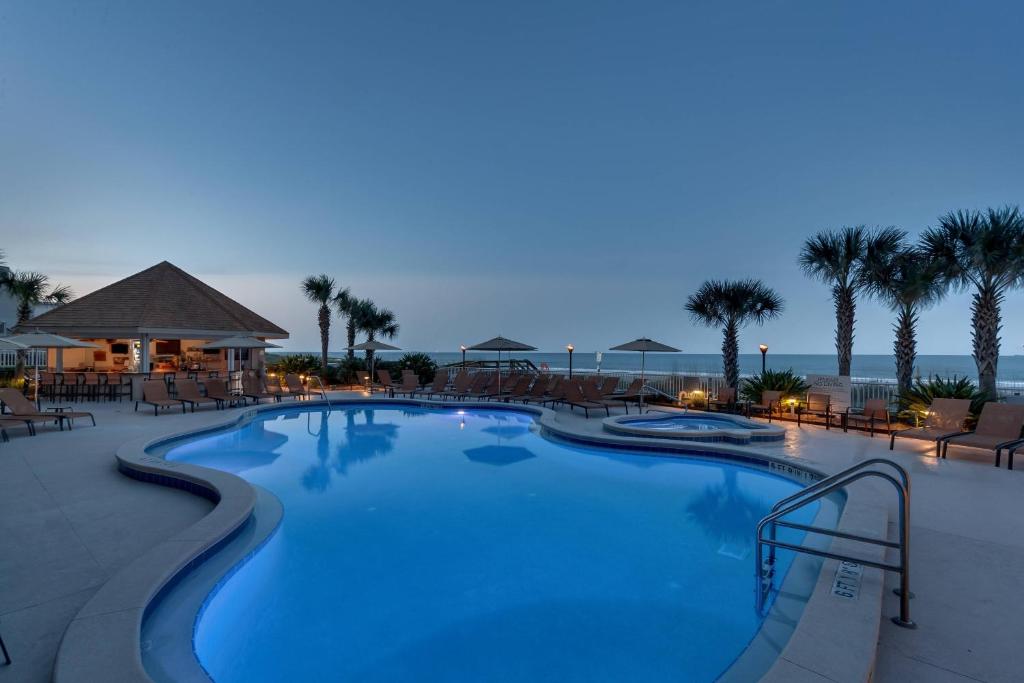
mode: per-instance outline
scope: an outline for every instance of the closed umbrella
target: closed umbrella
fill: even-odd
[[[382,342],[374,340],[370,340],[362,343],[347,347],[347,349],[369,351],[398,351],[402,349],[395,346]],[[374,380],[374,372],[376,355],[372,355],[371,360],[370,376],[371,394],[372,396],[372,387]]]
[[[617,351],[626,351],[641,352],[642,356],[641,369],[641,381],[644,382],[645,368],[645,354],[648,352],[679,352],[681,350],[652,340],[648,338],[640,338],[633,341],[610,348],[610,350]],[[640,407],[641,413],[643,406],[643,388],[641,388],[640,397]]]
[[[98,349],[102,347],[92,343],[44,332],[36,328],[35,332],[14,335],[4,339],[8,342],[13,342],[20,345],[24,348],[42,349],[87,348]],[[35,383],[35,400],[38,407],[39,403],[38,389],[39,385],[39,366],[37,357],[34,369]]]
[[[501,376],[500,363],[502,351],[531,351],[536,350],[536,347],[508,339],[501,336],[498,336],[487,341],[468,347],[469,350],[493,351],[498,351],[498,392],[501,393]]]

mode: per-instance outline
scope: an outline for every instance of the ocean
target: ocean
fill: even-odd
[[[722,374],[722,362],[720,354],[662,353],[648,353],[646,357],[646,370],[656,373]],[[835,374],[837,370],[836,356],[832,354],[774,354],[769,352],[766,361],[767,368],[777,370],[791,369],[798,374]],[[936,375],[947,377],[954,375],[967,376],[976,379],[977,373],[973,359],[966,355],[920,355],[917,359],[916,373],[924,377]],[[895,379],[894,357],[890,355],[855,354],[852,363],[852,376],[856,378],[875,379]],[[639,370],[641,360],[640,353],[603,352],[600,361],[600,370],[609,372]],[[1024,382],[1024,355],[1009,355],[1000,357],[998,374],[1000,382]],[[568,368],[568,353],[518,352],[513,355],[518,359],[530,359],[538,368],[545,362],[552,370]],[[595,352],[576,351],[573,355],[573,366],[575,370],[585,371],[598,369],[599,361]],[[741,354],[739,358],[741,375],[757,374],[761,368],[761,354]],[[459,352],[428,352],[439,364],[458,363],[462,357]],[[467,360],[494,359],[498,356],[492,352],[468,352]],[[397,360],[404,352],[380,352],[379,358]],[[331,357],[341,357],[345,352],[331,352]],[[508,353],[503,353],[501,358],[508,358]]]

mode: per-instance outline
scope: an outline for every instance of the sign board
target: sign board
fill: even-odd
[[[809,386],[808,393],[817,393],[830,395],[831,409],[834,414],[846,411],[850,407],[851,399],[851,380],[850,376],[808,374],[807,379]]]
[[[836,571],[832,589],[832,594],[837,597],[854,600],[858,599],[863,569],[861,565],[850,561],[841,561]]]

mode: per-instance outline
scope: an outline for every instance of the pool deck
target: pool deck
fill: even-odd
[[[56,651],[67,626],[107,580],[125,566],[206,516],[213,509],[209,500],[183,491],[136,481],[117,472],[113,453],[127,441],[224,422],[234,412],[206,410],[189,415],[134,413],[129,403],[82,404],[97,415],[98,428],[81,423],[71,433],[43,428],[31,439],[21,430],[11,430],[11,443],[0,444],[0,596],[0,631],[15,662],[0,669],[0,681],[51,681]],[[913,482],[912,525],[913,617],[920,627],[913,631],[900,629],[887,620],[896,610],[896,598],[887,594],[883,600],[874,681],[1018,681],[1024,668],[1019,615],[1024,613],[1024,593],[1018,588],[1024,567],[1024,524],[1020,524],[1024,472],[993,468],[991,456],[951,447],[948,461],[935,460],[926,442],[897,442],[896,452],[889,453],[888,438],[785,423],[784,442],[727,447],[784,458],[831,472],[868,457],[891,457],[909,469]],[[806,662],[793,663],[792,680],[848,680],[836,661]],[[558,409],[559,427],[582,436],[600,434],[601,419]]]

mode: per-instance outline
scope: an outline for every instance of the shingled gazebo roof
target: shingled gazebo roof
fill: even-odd
[[[149,334],[155,337],[178,338],[215,338],[240,334],[266,338],[288,338],[288,332],[167,261],[163,262],[36,317],[19,327],[21,331],[38,329],[57,334],[82,338],[117,338]]]

